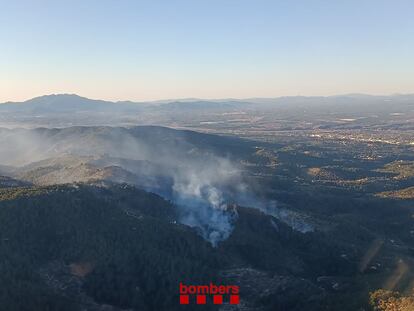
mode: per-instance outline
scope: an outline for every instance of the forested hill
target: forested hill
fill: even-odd
[[[39,188],[8,188],[0,190],[0,280],[0,298],[2,310],[77,310],[82,306],[96,307],[99,311],[101,305],[106,304],[139,310],[163,309],[176,304],[174,300],[178,282],[194,275],[193,283],[199,281],[198,277],[208,277],[218,265],[218,258],[210,245],[189,228],[175,223],[173,206],[159,197],[127,186],[115,186],[111,188],[74,185]]]
[[[178,283],[203,284],[211,282],[241,282],[244,301],[252,307],[259,305],[269,309],[289,306],[290,310],[302,310],[306,304],[308,310],[317,310],[325,296],[324,291],[305,279],[335,273],[349,274],[355,272],[356,266],[331,254],[343,251],[328,235],[317,233],[304,235],[293,230],[273,217],[265,215],[256,210],[237,207],[237,218],[234,231],[229,239],[215,247],[201,237],[195,229],[176,223],[174,206],[160,197],[126,185],[112,185],[100,186],[74,184],[68,185],[41,187],[9,187],[0,189],[0,287],[1,309],[10,311],[25,310],[178,310]],[[267,286],[267,296],[250,293],[259,277],[261,286]],[[299,289],[308,298],[297,300],[296,294]],[[287,293],[282,294],[281,282],[291,290]],[[284,278],[274,277],[275,273],[282,273]],[[212,303],[206,307],[215,309]]]

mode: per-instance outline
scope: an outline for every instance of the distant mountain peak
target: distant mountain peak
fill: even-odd
[[[23,102],[25,103],[49,101],[69,100],[75,100],[92,101],[92,99],[80,96],[76,94],[69,94],[66,93],[62,94],[51,94],[39,96],[25,101]]]
[[[111,109],[115,106],[113,102],[91,99],[74,94],[50,94],[37,97],[21,102],[10,102],[0,105],[0,109],[4,111],[10,111],[38,114],[64,112],[87,111],[105,111],[105,109]]]

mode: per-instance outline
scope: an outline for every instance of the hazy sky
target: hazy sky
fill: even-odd
[[[139,100],[192,97],[211,98],[223,98],[270,97],[286,95],[326,95],[356,92],[379,94],[414,92],[414,0],[388,0],[327,0],[323,1],[303,0],[149,0],[145,1],[101,0],[40,1],[0,0],[0,101],[19,100],[51,93],[74,93],[93,98],[116,100]]]

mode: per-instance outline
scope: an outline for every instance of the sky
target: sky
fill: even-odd
[[[0,0],[0,102],[25,100],[40,95],[59,93],[73,93],[91,98],[110,100],[133,100],[137,101],[178,98],[233,98],[328,95],[351,93],[385,94],[402,93],[414,93],[414,0],[348,0],[344,1],[282,0],[97,0],[46,1],[40,0]]]

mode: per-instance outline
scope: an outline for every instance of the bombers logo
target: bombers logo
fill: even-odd
[[[214,285],[212,282],[208,285],[185,285],[181,283],[179,284],[180,298],[180,304],[186,305],[191,303],[200,304],[207,304],[207,300],[215,304],[221,304],[226,303],[235,304],[239,304],[239,286],[233,285]]]

